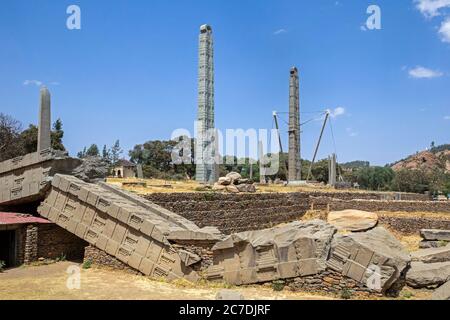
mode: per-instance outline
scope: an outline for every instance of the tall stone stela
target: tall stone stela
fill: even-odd
[[[196,158],[196,179],[198,182],[212,184],[217,181],[218,167],[218,163],[216,163],[217,144],[215,140],[214,105],[214,60],[212,29],[209,25],[203,25],[200,27],[199,44],[198,88],[198,106],[197,129]]]
[[[298,69],[294,66],[290,71],[290,78],[289,101],[289,139],[288,162],[288,181],[301,181],[300,142],[300,118],[299,95],[299,82]]]
[[[51,96],[49,91],[46,87],[42,87],[40,91],[40,105],[39,116],[38,139],[38,152],[47,149],[51,148]]]

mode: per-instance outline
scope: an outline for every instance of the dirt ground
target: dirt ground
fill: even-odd
[[[8,270],[0,274],[0,300],[12,299],[25,300],[108,300],[203,300],[214,299],[217,292],[224,288],[214,288],[203,285],[188,285],[172,284],[151,280],[142,276],[134,275],[124,272],[97,268],[81,269],[80,280],[80,289],[68,289],[67,284],[70,274],[66,273],[69,267],[74,265],[80,267],[80,265],[70,262],[61,262],[53,264],[38,266],[25,266]],[[233,288],[243,294],[245,299],[252,300],[256,299],[267,300],[327,300],[332,298],[290,292],[285,290],[280,292],[275,292],[271,288],[257,287]]]
[[[201,184],[193,180],[176,181],[156,179],[137,179],[129,178],[125,179],[117,178],[108,178],[107,182],[118,187],[122,187],[126,190],[132,191],[140,194],[159,193],[196,192],[197,188],[201,187]],[[347,192],[350,190],[337,190],[328,186],[318,184],[301,186],[287,186],[273,184],[269,185],[261,185],[257,186],[257,193],[277,192],[277,193],[304,192],[312,191],[335,192],[337,193],[342,192]],[[147,186],[146,187],[140,186],[122,186],[122,183],[136,183],[138,182],[145,182]],[[351,191],[357,193],[362,192],[368,192],[361,190],[353,190]]]

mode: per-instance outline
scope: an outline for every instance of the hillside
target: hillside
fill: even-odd
[[[391,166],[393,170],[410,169],[433,170],[438,169],[443,170],[448,173],[450,173],[450,145],[442,145],[429,150],[420,152],[396,163]]]

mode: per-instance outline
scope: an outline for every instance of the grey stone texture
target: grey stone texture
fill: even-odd
[[[224,290],[220,290],[216,295],[215,300],[225,300],[232,301],[245,300],[244,296],[239,292],[237,291],[232,290],[228,290],[222,289]]]
[[[38,137],[38,152],[44,150],[51,148],[51,96],[49,90],[45,87],[40,88],[40,107],[39,114]]]
[[[328,184],[333,187],[337,186],[336,185],[337,179],[337,161],[336,154],[333,153],[329,158],[329,175]]]
[[[423,229],[419,231],[421,236],[424,240],[433,241],[449,241],[450,243],[450,230],[446,230],[428,229]]]
[[[412,253],[411,255],[413,261],[418,261],[426,263],[428,263],[443,262],[450,261],[450,244],[448,245],[443,247],[423,249]]]
[[[195,255],[177,252],[168,240],[188,237],[193,240],[217,239],[220,235],[216,229],[212,228],[201,229],[189,221],[169,211],[159,207],[135,195],[107,185],[105,183],[93,184],[86,183],[72,176],[62,175],[56,175],[53,179],[50,193],[38,209],[39,214],[91,244],[146,275],[165,278],[169,280],[183,278],[194,281],[198,279],[198,274],[187,265],[192,259],[196,259]]]
[[[449,242],[443,241],[422,240],[419,244],[419,248],[421,249],[436,248],[444,247],[449,244]]]
[[[375,287],[375,282],[373,289],[377,291],[384,292],[388,289],[400,278],[402,273],[408,266],[411,260],[410,255],[396,238],[383,227],[377,227],[365,232],[353,233],[345,235],[339,234],[334,237],[330,257],[326,265],[331,269],[341,273],[346,276],[360,282],[365,283],[369,286],[371,282],[379,279],[379,288]]]
[[[70,174],[74,168],[80,165],[81,160],[68,157],[66,153],[50,149],[46,149],[38,152],[8,160],[0,163],[0,206],[18,205],[44,199],[46,191],[49,187],[53,176],[57,173],[63,173]]]
[[[439,288],[435,290],[432,296],[432,300],[450,300],[450,280],[443,285],[439,287]]]
[[[289,101],[289,139],[288,162],[288,181],[297,181],[301,180],[301,173],[300,150],[300,114],[299,91],[299,82],[298,69],[294,66],[290,71]]]
[[[206,276],[208,280],[223,281],[227,283],[236,285],[249,284],[315,274],[325,270],[331,240],[336,229],[330,225],[320,220],[315,220],[308,222],[294,222],[286,225],[263,230],[245,232],[234,234],[219,242],[212,248],[214,255],[214,264],[208,268]]]
[[[198,109],[197,122],[196,159],[196,180],[203,183],[212,184],[217,181],[218,176],[218,163],[214,161],[218,155],[217,148],[217,144],[215,140],[214,105],[214,52],[213,45],[212,28],[207,25],[200,26],[199,45],[198,87]]]
[[[82,180],[85,182],[93,182],[104,181],[108,174],[109,168],[109,164],[101,157],[87,157],[82,159],[82,163],[72,171],[73,176]]]
[[[434,288],[445,283],[445,282],[450,281],[450,262],[427,263],[419,262],[412,262],[410,270],[406,273],[406,283],[410,286],[414,288]]]
[[[327,222],[335,226],[339,230],[354,231],[364,231],[373,228],[377,225],[378,221],[378,215],[375,213],[365,211],[357,210],[344,210],[342,211],[333,211],[328,213]]]

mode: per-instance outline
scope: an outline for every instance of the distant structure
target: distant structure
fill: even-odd
[[[40,108],[39,115],[38,138],[38,152],[47,149],[51,148],[51,96],[49,91],[44,85],[40,90]]]
[[[264,155],[263,144],[261,140],[259,140],[258,144],[258,148],[259,166],[260,184],[264,184],[266,183],[265,170],[263,163],[264,161]]]
[[[301,173],[300,150],[300,121],[299,98],[299,82],[298,69],[294,66],[290,71],[290,79],[289,102],[289,140],[288,163],[288,178],[289,182],[301,180]]]
[[[212,184],[217,181],[218,165],[215,160],[217,149],[214,132],[215,128],[214,117],[214,78],[213,45],[212,28],[208,25],[203,25],[200,27],[199,44],[198,97],[197,142],[196,145],[196,179],[198,182]]]
[[[329,171],[329,175],[328,184],[333,187],[337,186],[336,185],[337,179],[336,180],[337,173],[336,175],[337,169],[337,161],[336,154],[333,153],[329,158],[329,168],[328,166]]]
[[[136,176],[136,165],[128,160],[122,159],[115,164],[113,169],[114,177],[117,178],[135,178]]]

